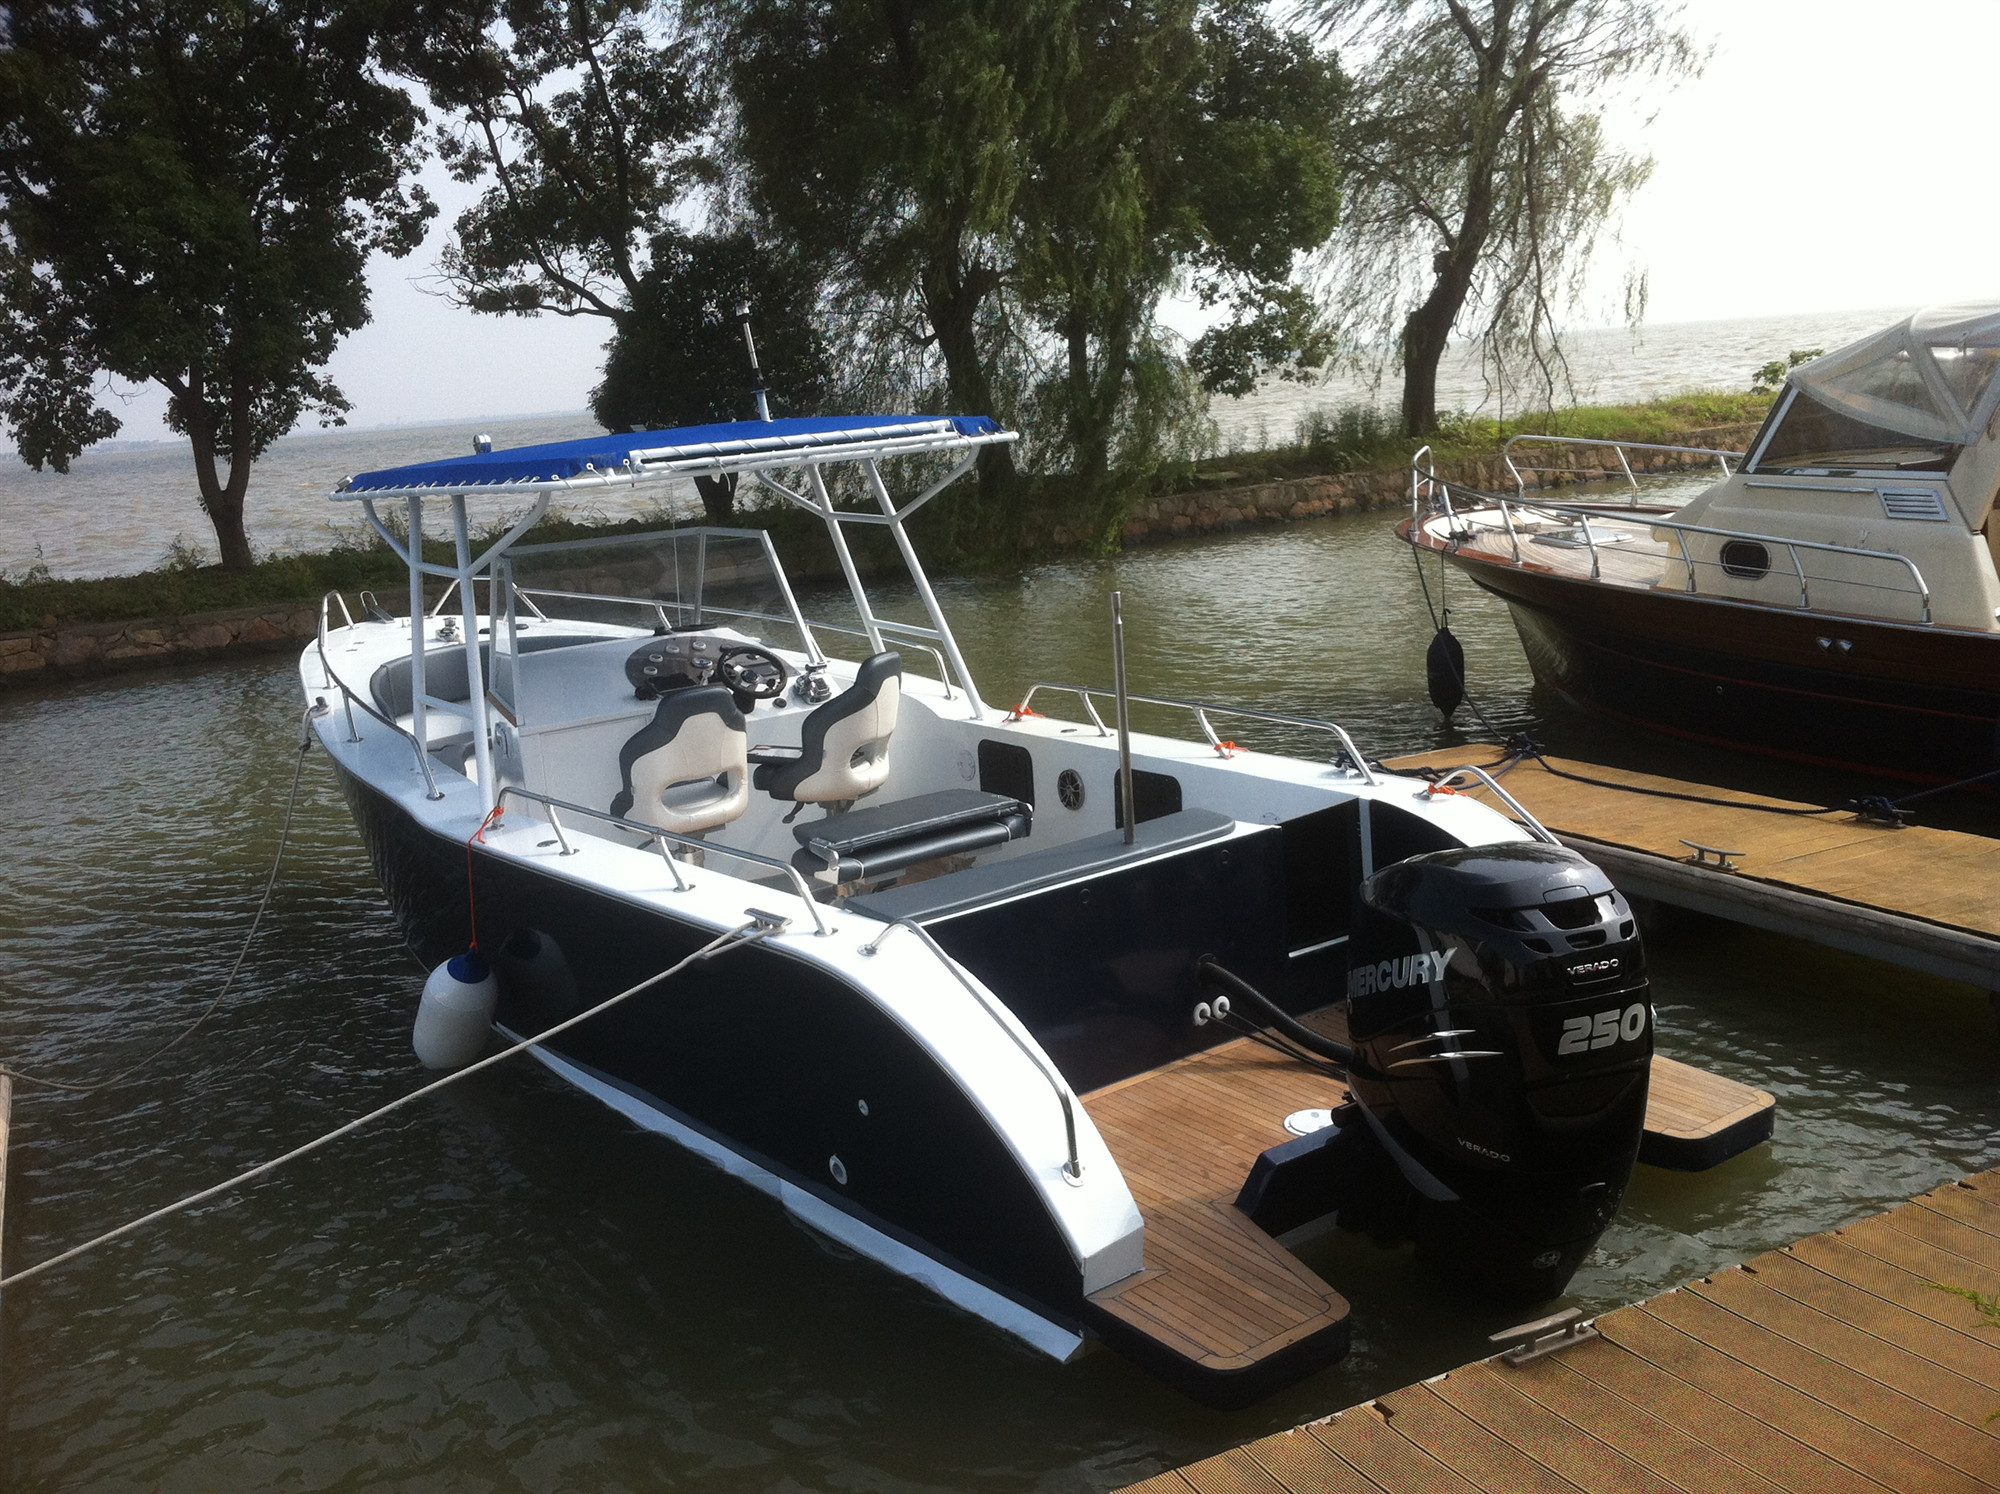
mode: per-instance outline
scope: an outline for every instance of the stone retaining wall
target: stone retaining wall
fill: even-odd
[[[317,633],[319,611],[316,603],[271,605],[179,617],[62,625],[27,631],[0,633],[0,688],[46,678],[97,674],[142,668],[150,664],[190,662],[244,651],[289,649]]]
[[[164,662],[188,662],[233,653],[291,647],[317,633],[318,604],[300,602],[171,618],[63,625],[0,634],[0,688],[36,679],[107,673]],[[1121,544],[1129,546],[1186,535],[1408,504],[1408,472],[1400,468],[1302,478],[1148,498],[1134,505],[1120,532]],[[1448,482],[1491,492],[1512,493],[1515,483],[1498,457],[1439,463],[1438,476]],[[1053,514],[1045,524],[1029,523],[1030,546],[1053,552],[1090,544],[1094,536],[1067,527]],[[1673,444],[1743,450],[1757,428],[1746,424],[1685,433]],[[1632,453],[1635,470],[1660,471],[1695,466],[1701,459],[1662,453]],[[1530,484],[1542,488],[1560,485],[1561,479],[1545,477]]]

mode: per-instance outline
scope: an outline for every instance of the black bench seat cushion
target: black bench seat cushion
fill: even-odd
[[[888,921],[905,918],[923,923],[1055,885],[1108,874],[1129,863],[1188,848],[1230,835],[1238,825],[1232,817],[1204,809],[1188,809],[1138,823],[1134,843],[1127,845],[1122,832],[1116,830],[906,886],[868,893],[848,900],[847,909]]]
[[[792,832],[803,848],[792,859],[797,869],[822,881],[847,882],[886,876],[933,857],[971,851],[1027,837],[1031,828],[1032,808],[1018,799],[966,788],[940,791],[795,825]]]

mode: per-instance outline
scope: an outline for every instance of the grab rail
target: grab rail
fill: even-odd
[[[1502,801],[1534,838],[1551,845],[1560,845],[1558,838],[1504,788],[1483,768],[1468,764],[1452,770],[1444,777],[1431,784],[1431,790],[1442,788],[1456,790],[1456,780],[1467,774],[1473,775],[1480,783]]]
[[[1210,746],[1226,759],[1230,754],[1227,745],[1220,739],[1209,719],[1209,712],[1327,732],[1336,737],[1343,751],[1332,760],[1333,766],[1342,767],[1342,755],[1352,770],[1371,786],[1380,783],[1347,732],[1335,723],[1238,707],[1128,693],[1130,702],[1191,711],[1195,716]],[[1036,692],[1045,689],[1077,695],[1101,737],[1113,735],[1096,712],[1092,695],[1113,697],[1113,690],[1047,681],[1038,681],[1031,685],[1006,720],[1017,721],[1027,713]]]
[[[1740,460],[1746,455],[1742,452],[1606,438],[1594,438],[1520,433],[1511,437],[1503,444],[1502,458],[1517,484],[1517,498],[1525,495],[1525,477],[1512,458],[1513,447],[1522,443],[1610,448],[1617,454],[1623,475],[1632,488],[1635,507],[1639,486],[1627,456],[1626,451],[1649,451],[1676,454],[1711,456],[1716,459],[1725,478],[1731,475],[1728,459],[1732,457]],[[1536,473],[1579,472],[1583,469],[1530,467],[1526,470]],[[1605,469],[1600,475],[1611,477],[1618,475]]]
[[[326,653],[329,601],[339,601],[349,629],[355,625],[343,597],[336,589],[324,595],[321,599],[317,646],[325,683],[340,689],[347,715],[350,743],[363,741],[353,718],[353,707],[358,704],[363,712],[407,741],[413,749],[418,767],[425,781],[427,799],[438,800],[444,797],[436,782],[427,754],[415,736],[378,711],[366,700],[357,695],[333,669]]]
[[[1041,1073],[1055,1093],[1063,1113],[1069,1157],[1063,1170],[1067,1180],[1079,1184],[1082,1174],[1073,1106],[1068,1088],[1006,1018],[996,1011],[979,988],[924,927],[907,917],[891,921],[876,938],[860,947],[860,953],[869,957],[875,955],[890,933],[899,927],[908,929],[935,955],[966,991],[994,1020]]]
[[[496,797],[496,805],[503,804],[509,796],[541,804],[547,811],[563,856],[575,854],[556,811],[560,810],[600,821],[653,841],[673,877],[677,893],[691,890],[693,884],[684,877],[680,865],[667,850],[668,842],[701,852],[714,852],[781,871],[787,875],[813,918],[816,934],[824,937],[832,932],[822,916],[820,905],[797,868],[778,858],[700,840],[514,785],[502,784]]]

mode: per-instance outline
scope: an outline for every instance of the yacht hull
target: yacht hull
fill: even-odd
[[[1444,555],[1484,589],[1507,602],[1536,678],[1583,708],[1675,736],[1799,762],[1921,783],[1950,783],[2000,768],[2000,634],[1894,624],[1654,590],[1616,587],[1448,551]]]
[[[795,1215],[1053,1353],[1073,1352],[1084,1306],[1078,1265],[1014,1156],[940,1065],[884,1011],[833,973],[763,944],[737,948],[552,1040],[543,1059],[554,1072],[653,1130],[666,1134],[771,1192]],[[713,931],[517,863],[437,834],[344,767],[340,782],[397,921],[418,957],[432,965],[464,949],[471,938],[468,868],[476,888],[479,940],[502,986],[497,1026],[530,1036],[662,970],[713,937]]]

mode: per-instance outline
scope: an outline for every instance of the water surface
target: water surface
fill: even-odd
[[[1060,1367],[791,1222],[775,1204],[521,1064],[502,1067],[249,1189],[8,1292],[0,1303],[0,1486],[27,1491],[284,1487],[320,1490],[1080,1491],[1111,1488],[1474,1358],[1501,1318],[1433,1286],[1406,1255],[1335,1235],[1302,1253],[1356,1303],[1349,1359],[1257,1408],[1228,1416],[1193,1406],[1108,1351]],[[0,747],[14,832],[0,887],[0,1054],[22,1067],[84,1080],[144,1053],[204,1005],[237,952],[277,841],[298,727],[293,663],[276,657],[0,694]],[[1576,1280],[1573,1301],[1602,1310],[2000,1162],[1995,1027],[1984,996],[1968,988],[1714,923],[1688,921],[1652,940],[1663,1050],[1775,1091],[1782,1106],[1777,1141],[1704,1176],[1640,1169],[1622,1214]],[[399,944],[323,758],[308,757],[288,861],[238,989],[203,1030],[138,1080],[100,1095],[17,1097],[4,1253],[15,1268],[285,1149],[422,1082],[407,1040],[422,973]],[[1462,741],[1422,700],[1422,654],[1431,627],[1410,559],[1374,513],[941,584],[987,697],[1007,703],[1032,679],[1107,680],[1106,591],[1125,590],[1135,690],[1220,699],[1342,721],[1372,754]],[[1446,593],[1480,699],[1500,729],[1532,729],[1556,750],[1719,778],[1724,761],[1590,727],[1533,693],[1503,610],[1454,579]],[[1802,792],[1798,774],[1734,764],[1736,781]]]

